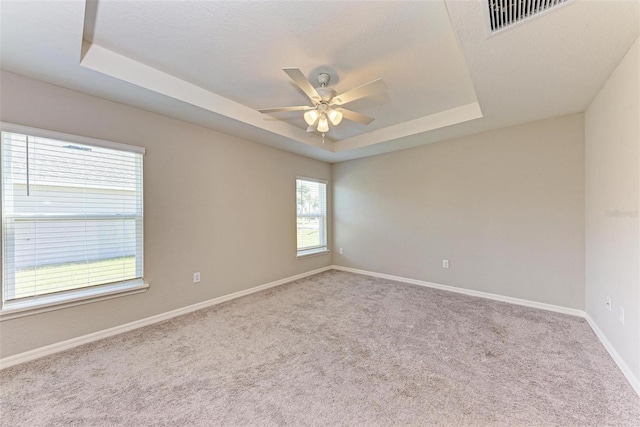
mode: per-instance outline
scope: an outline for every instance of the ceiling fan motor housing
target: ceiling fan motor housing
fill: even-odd
[[[336,96],[336,92],[332,89],[325,87],[318,87],[320,88],[315,88],[319,96],[320,94],[322,104],[323,103],[328,103]]]

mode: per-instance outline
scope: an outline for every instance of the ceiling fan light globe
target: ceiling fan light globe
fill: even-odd
[[[317,130],[320,132],[328,132],[329,130],[327,117],[324,115],[319,118]]]
[[[328,117],[331,122],[334,126],[337,126],[342,121],[343,117],[343,116],[342,112],[332,109],[328,112]]]
[[[304,113],[304,119],[306,123],[310,126],[314,125],[318,119],[319,115],[317,110],[310,110]]]

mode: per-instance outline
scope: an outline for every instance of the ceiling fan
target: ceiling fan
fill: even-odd
[[[311,100],[314,106],[300,106],[258,109],[262,113],[267,113],[293,111],[305,111],[304,119],[308,126],[307,132],[312,132],[316,129],[323,134],[329,131],[329,120],[335,127],[345,118],[366,125],[370,124],[374,119],[370,117],[341,107],[343,105],[364,97],[375,95],[386,90],[387,86],[381,78],[347,91],[338,95],[335,91],[327,86],[331,80],[328,73],[319,73],[317,77],[319,87],[314,88],[298,68],[284,68],[283,70],[293,81]]]

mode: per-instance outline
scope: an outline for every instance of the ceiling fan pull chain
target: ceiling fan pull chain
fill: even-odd
[[[323,131],[322,136],[322,142],[324,145],[325,141],[325,134]]]

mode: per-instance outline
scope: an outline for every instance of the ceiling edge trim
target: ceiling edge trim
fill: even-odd
[[[264,115],[252,109],[171,75],[100,46],[83,40],[82,49],[81,66],[155,92],[253,126],[306,144],[332,152],[332,147],[328,144],[323,144],[320,137],[277,120],[266,120]]]
[[[482,111],[478,102],[474,102],[462,106],[443,111],[427,116],[377,130],[370,133],[361,135],[343,140],[335,143],[334,152],[340,152],[360,148],[400,138],[418,134],[476,119],[483,117]]]

